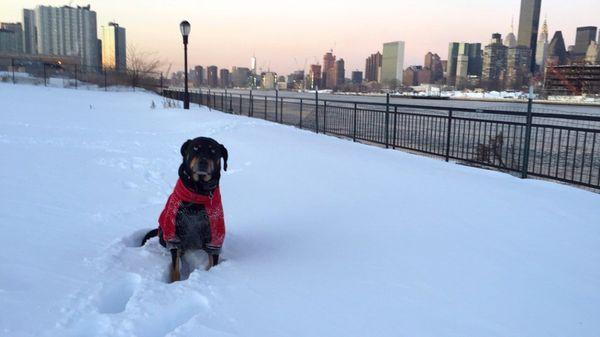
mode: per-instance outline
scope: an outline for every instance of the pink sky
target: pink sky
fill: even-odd
[[[447,56],[448,42],[457,41],[488,43],[492,33],[499,32],[504,35],[510,31],[511,17],[514,17],[516,32],[518,24],[520,0],[489,1],[451,0],[432,1],[402,0],[373,2],[348,0],[306,1],[246,0],[197,1],[132,0],[90,0],[80,3],[73,1],[72,5],[84,5],[89,3],[98,15],[98,28],[112,19],[127,29],[127,42],[143,50],[156,52],[174,71],[182,68],[183,60],[179,22],[186,18],[192,25],[189,48],[190,65],[216,65],[220,67],[242,66],[249,67],[249,58],[256,52],[259,68],[285,74],[315,62],[322,62],[322,55],[332,47],[337,56],[345,59],[347,72],[358,69],[364,71],[364,60],[368,55],[382,49],[383,42],[401,40],[406,42],[405,66],[423,63],[423,56],[429,51],[437,52],[444,60]],[[557,30],[562,30],[568,44],[573,44],[576,26],[600,25],[600,0],[542,0],[542,17],[547,16],[551,35]],[[33,8],[39,4],[58,6],[68,4],[68,1],[1,0],[0,5],[0,22],[21,21],[23,8]]]

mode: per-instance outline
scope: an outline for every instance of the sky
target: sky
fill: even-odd
[[[187,19],[192,26],[189,44],[189,64],[230,68],[234,66],[249,67],[251,55],[256,54],[259,68],[285,74],[317,62],[322,63],[323,54],[332,48],[336,57],[345,59],[347,72],[364,69],[366,56],[382,49],[383,42],[402,40],[406,43],[405,66],[423,64],[424,55],[429,51],[438,53],[442,59],[447,59],[448,42],[480,42],[485,46],[489,41],[492,33],[498,32],[506,35],[510,30],[513,17],[515,34],[518,30],[520,0],[429,0],[383,0],[378,2],[349,0],[307,0],[301,1],[269,0],[170,1],[148,0],[89,0],[82,2],[70,1],[0,0],[0,22],[22,21],[22,8],[33,8],[37,5],[91,5],[98,17],[98,29],[112,20],[127,28],[127,45],[135,45],[136,49],[155,53],[173,71],[183,69],[183,51],[179,23]],[[547,17],[551,37],[556,30],[562,30],[567,44],[574,44],[576,26],[600,26],[600,0],[542,0],[541,18]]]

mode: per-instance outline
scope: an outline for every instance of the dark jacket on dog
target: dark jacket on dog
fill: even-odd
[[[158,221],[163,240],[169,242],[176,241],[183,249],[203,249],[210,254],[219,254],[225,237],[225,224],[220,192],[218,186],[214,191],[207,195],[198,194],[191,191],[185,187],[181,179],[179,179],[172,194],[168,198],[166,205],[160,216]]]

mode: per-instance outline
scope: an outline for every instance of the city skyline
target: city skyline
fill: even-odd
[[[374,9],[365,8],[360,2],[333,1],[323,4],[311,0],[282,6],[266,0],[254,2],[250,6],[241,1],[197,5],[191,2],[177,1],[167,6],[159,1],[132,1],[125,4],[110,0],[80,3],[72,2],[73,6],[90,4],[98,16],[98,28],[113,20],[127,27],[128,43],[146,51],[155,52],[167,64],[172,63],[172,71],[182,70],[181,35],[177,26],[182,19],[188,19],[192,25],[190,40],[190,64],[230,69],[234,66],[248,67],[250,58],[255,53],[258,60],[257,67],[265,71],[269,69],[280,74],[287,74],[297,69],[307,69],[315,62],[322,63],[322,55],[331,48],[339,58],[345,58],[347,73],[357,69],[364,72],[365,60],[371,53],[382,52],[382,43],[399,40],[406,41],[404,67],[423,64],[424,55],[431,50],[446,60],[448,43],[452,41],[489,43],[491,33],[498,32],[505,35],[510,31],[511,16],[518,22],[520,0],[508,0],[500,6],[493,4],[473,4],[465,0],[441,3],[433,7],[414,1],[388,5],[390,11],[380,12],[381,6]],[[557,29],[562,31],[568,46],[574,44],[577,26],[600,25],[594,15],[600,7],[595,1],[573,0],[567,9],[559,0],[543,0],[541,18],[547,17],[551,36]],[[22,21],[23,9],[43,5],[61,6],[69,4],[63,1],[9,1],[0,3],[0,21],[7,22]],[[331,20],[325,21],[322,17],[337,10],[341,15],[331,14]],[[414,15],[414,10],[430,14],[425,16]],[[307,15],[317,7],[319,15]],[[367,21],[363,17],[377,17],[378,20]],[[144,15],[139,15],[139,8],[144,8]],[[430,18],[430,22],[423,22],[422,17]],[[408,5],[412,11],[404,11]],[[368,16],[374,12],[379,16]],[[208,11],[215,15],[205,15]]]

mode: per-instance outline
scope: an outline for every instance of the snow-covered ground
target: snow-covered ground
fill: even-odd
[[[0,336],[591,336],[600,335],[600,195],[573,187],[536,180],[521,180],[502,173],[471,168],[392,150],[372,147],[254,119],[224,114],[193,106],[192,110],[164,109],[161,97],[146,93],[89,91],[0,84],[0,233]],[[222,264],[207,272],[198,268],[185,280],[171,285],[165,282],[169,256],[155,239],[142,248],[136,246],[143,232],[158,225],[156,220],[177,178],[180,144],[193,136],[212,136],[230,149],[229,171],[222,176],[222,190],[227,228]],[[189,263],[201,265],[203,254],[189,254]]]

